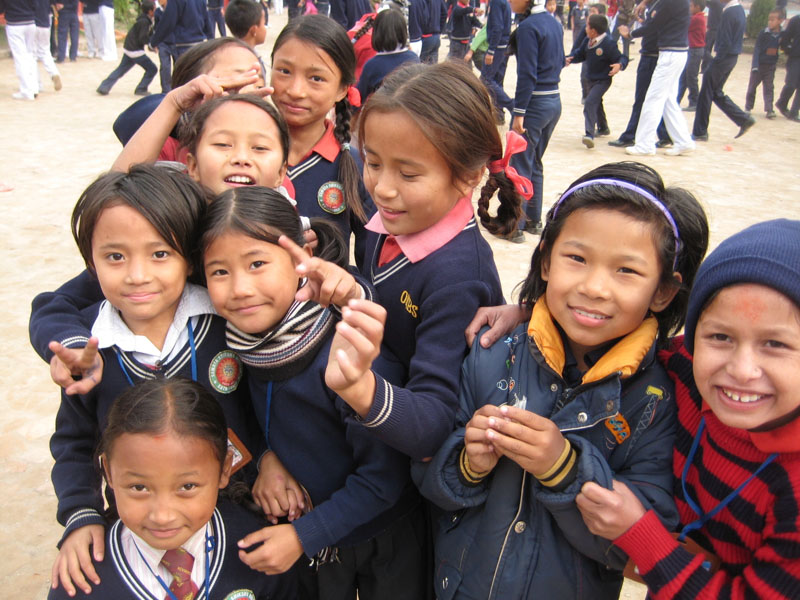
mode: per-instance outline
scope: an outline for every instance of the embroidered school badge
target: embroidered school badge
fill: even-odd
[[[597,48],[596,53],[597,56],[601,56],[603,55],[603,51],[602,48]]]
[[[209,367],[209,380],[214,388],[221,393],[230,393],[236,390],[241,379],[242,373],[242,367],[240,359],[235,352],[229,350],[225,350],[218,353],[213,359]]]
[[[236,590],[227,595],[224,600],[256,600],[256,597],[253,591],[245,589],[239,589],[241,590]]]
[[[619,415],[606,419],[605,425],[614,436],[618,444],[623,443],[630,435],[630,429],[628,423],[622,415]]]
[[[329,181],[321,186],[318,191],[318,203],[322,209],[329,213],[334,215],[342,213],[346,208],[344,200],[344,193],[342,185],[336,181]]]

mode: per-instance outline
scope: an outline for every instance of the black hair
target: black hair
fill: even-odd
[[[155,4],[154,0],[141,0],[140,9],[142,14],[147,15],[155,10]]]
[[[509,55],[516,55],[517,51],[517,31],[522,22],[530,16],[532,12],[533,0],[529,0],[525,12],[519,15],[517,21],[517,27],[511,32],[506,52]]]
[[[602,15],[598,14],[588,15],[587,25],[598,33],[598,35],[602,35],[608,31],[608,21],[606,17]]]
[[[201,75],[209,72],[213,67],[216,53],[223,48],[231,44],[247,49],[254,57],[253,63],[257,62],[259,58],[254,49],[240,39],[229,37],[220,37],[194,45],[182,55],[176,62],[173,70],[171,83],[173,89],[181,86]],[[263,77],[267,76],[262,73]]]
[[[319,14],[302,16],[290,21],[279,34],[274,44],[271,57],[273,61],[276,53],[284,43],[294,38],[317,47],[328,55],[339,69],[341,76],[341,86],[346,89],[355,83],[355,75],[356,61],[352,43],[343,27],[331,18]],[[342,184],[346,206],[360,221],[366,221],[366,215],[360,201],[359,186],[361,176],[357,163],[348,149],[351,138],[350,127],[352,108],[346,94],[343,99],[335,103],[335,118],[334,135],[341,148],[338,176],[338,180]]]
[[[258,26],[264,14],[263,8],[260,3],[253,0],[230,0],[225,10],[224,19],[233,36],[237,38],[242,38],[247,35],[251,27]]]
[[[371,31],[375,25],[375,21],[376,15],[370,15],[364,22],[363,24],[355,34],[353,35],[352,42],[354,44],[362,37]]]
[[[204,272],[202,265],[202,256],[215,239],[229,232],[235,232],[260,241],[277,244],[280,235],[285,235],[300,246],[305,245],[303,225],[295,207],[284,195],[274,189],[258,186],[235,188],[225,191],[214,199],[209,206],[201,228],[200,254],[197,258],[200,272]],[[348,266],[349,259],[347,247],[341,232],[336,225],[323,218],[310,219],[311,228],[317,236],[318,242],[314,252],[315,256],[344,268]]]
[[[396,9],[385,9],[376,15],[374,29],[371,42],[373,49],[377,52],[388,52],[393,51],[400,47],[405,47],[408,43],[408,34],[406,21],[401,11]]]
[[[72,212],[71,225],[73,235],[88,269],[93,272],[92,243],[93,233],[100,215],[105,209],[120,205],[127,205],[139,212],[153,227],[169,246],[190,262],[197,239],[197,225],[203,214],[206,206],[206,195],[202,188],[188,176],[171,168],[145,164],[131,166],[129,172],[110,172],[102,175],[85,189]]]
[[[219,403],[209,391],[198,383],[184,378],[177,377],[146,380],[126,389],[117,397],[108,413],[106,427],[102,434],[98,454],[104,454],[108,457],[112,456],[114,443],[122,434],[161,434],[172,430],[179,436],[201,438],[210,444],[222,468],[225,462],[228,450],[228,439],[225,415]]]
[[[493,105],[486,88],[463,61],[446,61],[435,65],[413,64],[400,67],[385,78],[383,83],[369,99],[363,108],[359,120],[359,138],[364,146],[370,144],[365,135],[365,125],[371,112],[388,113],[401,111],[411,118],[448,164],[454,183],[467,181],[471,173],[502,157],[503,149],[495,121]],[[478,214],[482,224],[492,233],[504,235],[513,231],[521,214],[521,199],[513,185],[502,172],[489,174],[478,203]],[[490,217],[488,210],[489,200],[497,189],[500,203],[496,217]]]
[[[677,333],[684,324],[690,290],[699,267],[708,247],[708,222],[703,208],[691,193],[679,187],[666,187],[658,173],[648,166],[635,162],[621,162],[602,165],[585,174],[571,184],[570,188],[580,183],[603,178],[620,180],[634,183],[657,198],[670,213],[677,226],[680,238],[679,249],[676,257],[675,237],[670,224],[656,205],[637,192],[616,186],[600,183],[582,188],[574,192],[560,204],[555,204],[548,213],[544,231],[532,257],[530,270],[520,289],[520,304],[532,307],[539,298],[545,294],[547,282],[542,279],[542,266],[549,258],[550,252],[570,215],[579,210],[614,210],[644,223],[652,224],[655,245],[661,271],[659,285],[671,285],[678,288],[678,292],[666,308],[655,315],[659,324],[659,344],[665,344],[669,336]],[[674,272],[680,273],[681,281],[675,279]]]
[[[605,16],[607,13],[607,6],[603,3],[599,2],[597,3],[591,4],[589,8],[593,8],[597,11],[599,15],[601,15]]]
[[[263,98],[255,95],[246,94],[234,94],[218,97],[202,103],[186,122],[179,127],[178,138],[181,144],[192,154],[196,154],[197,145],[202,135],[207,120],[219,106],[229,102],[245,102],[263,110],[275,121],[279,134],[284,163],[288,162],[289,148],[289,133],[285,119],[270,102]]]
[[[691,0],[691,3],[698,7],[700,11],[704,10],[706,6],[706,4],[705,0]],[[779,12],[778,10],[774,10],[771,12]]]

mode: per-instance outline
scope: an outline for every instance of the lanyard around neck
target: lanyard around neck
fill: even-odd
[[[191,318],[188,319],[187,324],[190,347],[191,367],[191,372],[192,380],[196,382],[197,380],[197,369],[196,350],[193,329],[191,322]],[[129,373],[124,364],[121,351],[115,349],[118,362],[123,373],[131,386],[135,385]]]
[[[699,518],[683,527],[677,541],[684,541],[688,533],[692,531],[700,528],[723,509],[769,464],[777,457],[777,453],[772,454],[740,485],[721,501],[708,513],[704,513],[701,507],[687,494],[686,479],[690,467],[692,463],[705,427],[705,420],[703,416],[702,418],[681,475],[681,484],[684,498],[691,508],[699,517]]]
[[[216,536],[209,536],[208,525],[206,523],[204,557],[205,581],[204,588],[206,600],[210,599],[210,582],[209,555],[216,549]],[[160,575],[154,571],[144,556],[136,543],[135,539],[131,538],[140,557],[148,569],[168,595],[171,600],[179,600],[172,591]],[[196,599],[200,600],[200,596]]]

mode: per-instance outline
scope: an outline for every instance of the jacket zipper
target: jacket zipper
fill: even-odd
[[[528,472],[524,471],[520,489],[519,500],[517,511],[514,517],[508,527],[497,562],[490,587],[488,598],[491,598],[499,568],[507,543],[510,533],[518,518],[521,512],[525,486],[527,476]]]

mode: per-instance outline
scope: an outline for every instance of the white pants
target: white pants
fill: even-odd
[[[118,59],[114,26],[114,8],[100,5],[99,12],[101,16],[103,25],[102,36],[102,59],[105,61],[117,61]]]
[[[284,0],[274,0],[273,2],[275,10],[275,14],[278,15],[282,15],[284,11]]]
[[[36,27],[36,60],[42,63],[45,69],[51,78],[60,74],[56,65],[50,52],[50,27]],[[41,89],[41,82],[39,82],[39,89]],[[37,68],[37,81],[39,74]]]
[[[418,56],[420,55],[422,47],[422,41],[420,40],[418,41],[409,43],[409,48]]]
[[[38,92],[38,80],[36,62],[36,26],[32,23],[28,25],[6,25],[6,34],[9,48],[12,53],[16,72],[19,82],[20,93],[27,98],[33,99]]]
[[[83,14],[84,33],[85,33],[88,49],[88,56],[91,58],[95,57],[102,58],[104,46],[103,31],[104,31],[102,15],[99,13]]]
[[[668,132],[676,148],[694,147],[685,119],[677,101],[679,82],[687,60],[688,52],[661,51],[644,100],[635,136],[635,148],[643,152],[654,152],[657,138],[657,128],[662,116]]]

